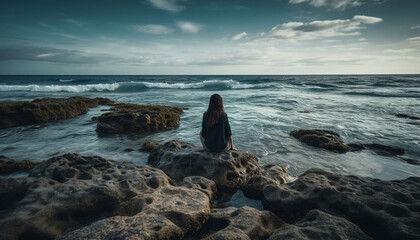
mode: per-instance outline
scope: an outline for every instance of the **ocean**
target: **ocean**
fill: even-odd
[[[285,165],[291,174],[297,176],[311,168],[321,168],[334,172],[349,175],[366,176],[386,180],[406,178],[410,176],[420,176],[420,166],[407,163],[407,159],[420,161],[420,119],[396,117],[396,114],[405,114],[415,117],[420,117],[420,75],[373,75],[253,76],[91,76],[0,76],[0,101],[30,101],[37,98],[81,96],[86,97],[105,97],[117,102],[175,106],[188,108],[181,116],[180,126],[172,130],[140,135],[116,135],[99,137],[95,131],[96,123],[90,118],[101,115],[107,106],[94,107],[86,114],[78,116],[72,119],[0,130],[0,154],[18,160],[28,159],[38,161],[49,159],[53,155],[68,153],[78,153],[84,155],[96,155],[119,161],[130,161],[142,165],[147,164],[148,154],[139,151],[125,152],[125,148],[130,147],[137,150],[143,140],[156,140],[161,142],[178,139],[200,146],[199,135],[203,113],[206,109],[211,95],[216,92],[222,96],[232,129],[234,144],[240,151],[254,153],[260,158],[260,165],[274,163]],[[370,150],[340,154],[308,146],[289,136],[290,131],[297,129],[323,129],[338,132],[346,142],[375,143],[405,148],[405,154],[401,156],[378,154]]]

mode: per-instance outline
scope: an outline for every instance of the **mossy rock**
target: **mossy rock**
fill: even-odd
[[[290,135],[307,144],[311,146],[323,148],[327,150],[339,153],[345,153],[351,151],[352,149],[344,143],[339,134],[335,132],[326,130],[308,129],[302,129],[300,130],[295,130],[290,133]]]
[[[180,121],[180,116],[183,112],[183,109],[178,107],[164,106],[130,104],[122,103],[120,104],[115,104],[110,110],[113,112],[108,112],[103,114],[97,118],[98,123],[96,131],[100,134],[108,134],[131,133],[140,133],[151,132],[168,129],[178,126]]]
[[[7,128],[31,124],[41,123],[72,118],[78,115],[88,112],[89,108],[101,105],[112,105],[113,101],[103,98],[69,97],[71,98],[46,98],[36,99],[30,102],[23,101],[19,102],[0,102],[0,128]]]

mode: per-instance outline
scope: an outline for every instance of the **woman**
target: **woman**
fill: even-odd
[[[221,96],[217,94],[213,94],[210,99],[209,105],[207,111],[203,115],[202,125],[202,129],[200,133],[200,139],[203,146],[199,151],[204,151],[204,150],[217,152],[231,150],[238,150],[233,146],[233,142],[231,130],[228,120],[227,114],[224,112],[223,101]]]

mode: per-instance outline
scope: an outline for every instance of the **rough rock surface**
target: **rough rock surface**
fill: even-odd
[[[287,184],[277,184],[270,182],[264,185],[262,193],[264,206],[288,222],[294,222],[300,220],[310,209],[318,209],[335,215],[339,217],[343,217],[357,225],[364,232],[375,239],[420,239],[420,177],[411,177],[404,180],[388,181],[335,174],[319,169],[311,169],[306,172],[295,181]]]
[[[30,124],[40,123],[66,119],[88,112],[89,108],[101,105],[112,105],[113,101],[103,98],[69,97],[71,98],[48,98],[36,99],[31,102],[0,102],[0,129]]]
[[[4,156],[0,156],[0,174],[9,174],[13,172],[20,171],[27,171],[33,168],[38,163],[29,160],[25,160],[23,161],[17,162],[14,160]]]
[[[225,189],[228,188],[238,188],[252,176],[260,174],[260,169],[258,165],[258,159],[254,154],[244,153],[237,151],[213,152],[197,152],[198,148],[191,144],[176,140],[172,140],[164,144],[151,152],[148,159],[148,163],[155,167],[161,169],[172,178],[176,180],[180,180],[187,176],[203,176],[216,182],[219,188]]]
[[[264,185],[271,182],[275,184],[283,184],[291,182],[293,179],[289,174],[284,166],[279,165],[275,164],[269,164],[262,167],[261,175],[256,175],[249,179],[246,183],[241,186],[241,188],[246,196],[255,199],[261,199],[262,195],[261,193]]]
[[[178,238],[189,232],[200,228],[206,221],[210,214],[210,205],[216,183],[201,177],[188,178],[184,179],[185,186],[178,186],[160,170],[145,166],[139,166],[126,162],[120,163],[98,157],[85,157],[75,154],[66,154],[62,156],[52,158],[39,164],[31,170],[28,178],[0,178],[0,235],[5,239],[55,239],[66,234],[65,239],[112,239],[116,238],[149,239],[165,239]]]
[[[161,146],[162,144],[157,141],[152,140],[148,140],[144,142],[140,148],[139,151],[146,152],[150,152],[155,149]]]
[[[98,121],[96,131],[100,134],[136,133],[142,133],[155,131],[173,128],[179,124],[180,116],[183,112],[182,108],[166,106],[142,105],[120,103],[122,104],[114,104],[113,108],[109,109],[113,112],[105,113],[97,118]]]
[[[290,135],[307,144],[311,146],[323,148],[334,152],[341,153],[345,153],[351,151],[350,147],[344,143],[339,134],[335,132],[326,130],[308,129],[302,129],[300,130],[295,130],[290,133]]]
[[[267,239],[272,240],[297,239],[302,240],[325,239],[337,239],[360,240],[369,240],[371,238],[361,231],[360,228],[343,218],[337,217],[318,210],[311,210],[302,221],[303,222],[295,225],[289,224],[284,225]]]
[[[187,239],[200,239],[213,240],[236,239],[240,240],[255,239],[266,239],[277,229],[281,227],[284,222],[271,212],[267,211],[262,211],[249,207],[240,207],[242,208],[228,207],[230,208],[218,209],[212,209],[212,212],[208,221],[200,230],[193,235],[186,238]]]

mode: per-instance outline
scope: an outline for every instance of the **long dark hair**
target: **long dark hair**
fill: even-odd
[[[204,118],[207,120],[207,125],[210,127],[214,126],[218,121],[220,117],[224,112],[223,101],[221,96],[217,94],[213,94],[210,98],[209,105],[207,110],[204,114]]]

